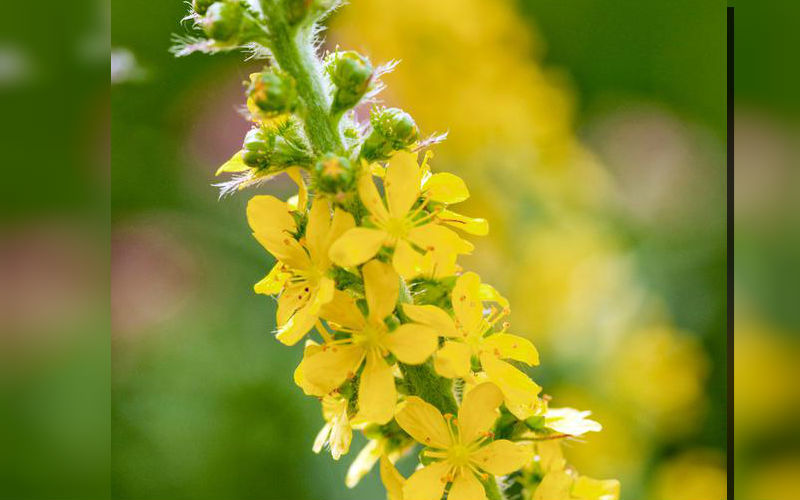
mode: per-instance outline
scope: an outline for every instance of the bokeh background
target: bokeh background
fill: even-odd
[[[725,500],[726,408],[725,15],[716,2],[622,2],[519,0],[353,0],[331,19],[326,46],[358,49],[378,63],[400,58],[399,68],[386,78],[385,103],[408,109],[425,132],[450,131],[449,140],[435,149],[434,168],[463,175],[473,194],[463,212],[488,218],[492,229],[463,264],[477,271],[511,299],[513,332],[530,337],[541,351],[543,364],[530,372],[557,404],[592,410],[605,429],[568,448],[568,457],[585,475],[621,479],[623,500]],[[272,262],[249,234],[243,212],[249,193],[218,201],[213,170],[239,148],[248,125],[238,112],[247,75],[258,66],[236,54],[173,59],[168,51],[171,33],[183,31],[184,2],[117,1],[112,12],[112,250],[112,493],[116,499],[379,499],[384,495],[374,472],[350,492],[342,479],[361,442],[338,462],[310,450],[322,420],[317,401],[304,397],[289,377],[302,351],[279,345],[272,336],[275,303],[250,291]],[[288,195],[291,187],[279,180],[260,190]]]

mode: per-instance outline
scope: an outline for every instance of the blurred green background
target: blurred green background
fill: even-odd
[[[410,110],[425,131],[450,130],[450,140],[437,150],[433,166],[465,176],[472,190],[471,214],[484,214],[493,226],[491,236],[477,243],[475,258],[464,261],[511,298],[514,333],[530,336],[542,352],[542,365],[531,373],[557,404],[593,410],[606,430],[570,447],[568,455],[584,474],[621,479],[623,500],[723,500],[724,496],[726,439],[725,318],[725,11],[714,2],[469,1],[405,2],[354,0],[331,20],[330,43],[363,51],[377,61],[402,58],[383,99]],[[116,499],[378,499],[384,496],[375,472],[349,492],[342,480],[360,444],[338,462],[310,450],[322,421],[317,401],[305,397],[290,379],[301,348],[285,348],[273,339],[274,302],[251,292],[272,261],[249,234],[243,211],[249,193],[218,201],[212,172],[238,148],[249,124],[236,111],[243,102],[243,82],[258,64],[241,62],[242,54],[174,59],[168,51],[171,34],[183,31],[184,2],[115,2],[112,13],[112,183],[112,493]],[[259,190],[288,195],[291,187],[279,180]]]

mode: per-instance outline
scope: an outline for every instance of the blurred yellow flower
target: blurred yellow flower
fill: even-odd
[[[727,475],[723,465],[723,457],[715,452],[699,450],[691,450],[663,464],[656,470],[653,485],[652,500],[727,500]],[[760,494],[752,498],[761,498],[777,500],[774,496],[764,496]]]
[[[800,497],[800,484],[797,479],[800,475],[800,454],[795,451],[790,455],[767,459],[761,458],[754,470],[745,472],[741,477],[745,494],[743,498],[779,500],[795,500]]]
[[[613,355],[615,360],[608,377],[609,390],[613,391],[616,399],[634,406],[644,419],[646,415],[648,423],[669,427],[671,434],[688,431],[695,426],[704,409],[705,399],[704,385],[710,364],[697,339],[666,324],[658,324],[634,332],[622,340],[619,348]]]
[[[506,440],[492,440],[493,435],[490,431],[499,415],[498,409],[503,401],[503,395],[493,383],[483,383],[465,395],[456,420],[449,414],[443,416],[434,406],[415,396],[410,396],[396,416],[397,424],[426,448],[422,455],[434,460],[416,471],[402,486],[403,498],[410,500],[437,500],[441,498],[447,484],[452,483],[448,496],[449,500],[480,500],[486,498],[485,490],[479,479],[488,479],[488,474],[505,475],[521,468],[532,456],[529,447]]]
[[[585,476],[578,476],[572,469],[567,469],[560,441],[550,440],[535,443],[535,460],[525,468],[525,472],[531,474],[534,479],[541,477],[541,481],[536,485],[532,499],[537,500],[618,500],[620,492],[620,483],[616,480],[598,480]]]
[[[772,428],[786,422],[795,422],[800,411],[800,397],[796,388],[796,382],[800,377],[800,366],[797,361],[800,350],[800,342],[790,333],[780,331],[766,322],[754,317],[737,317],[735,327],[733,405],[736,438],[752,439],[756,435],[767,432]]]

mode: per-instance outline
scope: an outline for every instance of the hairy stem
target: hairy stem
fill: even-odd
[[[263,0],[261,2],[270,36],[270,47],[279,66],[296,80],[298,94],[304,105],[303,121],[306,134],[316,154],[320,155],[330,152],[343,152],[343,144],[337,124],[330,115],[330,100],[327,94],[319,61],[314,52],[314,47],[308,30],[290,26],[286,19],[283,9],[278,6],[275,0]]]
[[[457,414],[458,410],[458,406],[452,393],[452,383],[449,379],[437,375],[429,362],[421,365],[408,365],[400,363],[400,367],[404,377],[411,390],[411,395],[416,395],[436,407],[443,413]]]

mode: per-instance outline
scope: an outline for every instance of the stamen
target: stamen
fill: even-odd
[[[332,337],[328,331],[319,319],[316,320],[315,326],[317,330],[323,339],[326,344],[330,343],[333,341]]]

